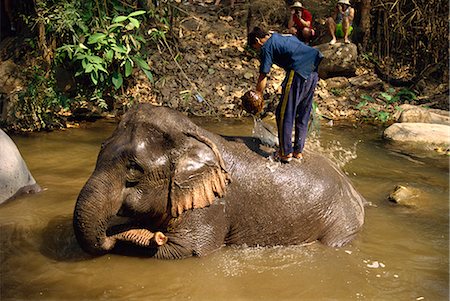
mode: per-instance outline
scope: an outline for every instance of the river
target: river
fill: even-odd
[[[318,140],[307,141],[307,147],[318,147],[342,166],[358,190],[373,205],[367,208],[364,228],[350,245],[340,248],[331,248],[320,245],[262,248],[226,247],[203,258],[167,261],[113,254],[95,258],[85,255],[78,246],[72,230],[72,214],[77,195],[93,170],[101,142],[110,135],[116,125],[113,121],[98,121],[75,129],[13,137],[35,179],[45,190],[41,193],[21,198],[0,206],[1,276],[1,300],[278,300],[449,300],[449,180],[448,157],[425,153],[411,154],[386,143],[380,138],[382,129],[370,126],[358,127],[321,125]],[[251,135],[252,120],[222,120],[196,119],[197,123],[215,132],[226,135]],[[417,207],[398,207],[388,202],[386,197],[399,184],[411,186],[421,191]]]

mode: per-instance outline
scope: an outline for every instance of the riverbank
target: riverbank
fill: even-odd
[[[190,115],[203,116],[233,117],[238,118],[249,114],[242,109],[240,97],[255,86],[258,75],[259,62],[256,54],[246,48],[246,35],[248,23],[279,32],[286,32],[285,22],[289,11],[284,1],[273,1],[261,0],[252,2],[252,22],[249,22],[248,5],[239,1],[232,10],[225,1],[220,7],[215,7],[211,1],[198,1],[193,5],[179,3],[172,7],[173,11],[178,17],[171,29],[171,38],[165,43],[160,42],[152,49],[147,49],[149,65],[153,73],[154,82],[150,82],[145,74],[136,67],[125,88],[115,99],[108,102],[108,111],[103,110],[88,100],[80,99],[72,103],[69,108],[60,112],[61,122],[70,125],[79,120],[107,117],[119,117],[130,106],[138,102],[149,102],[156,105],[167,106]],[[381,80],[376,73],[370,53],[358,53],[357,66],[354,76],[320,79],[315,94],[314,114],[323,118],[327,121],[340,122],[388,124],[396,121],[400,115],[400,105],[404,103],[448,110],[448,81],[436,82],[430,79],[422,79],[413,87],[395,87]],[[26,79],[21,76],[20,71],[26,69],[33,60],[24,60],[30,53],[22,54],[23,51],[6,51],[4,46],[0,68],[0,78],[4,103],[8,101],[13,102],[28,84]],[[281,85],[285,71],[274,66],[269,76],[268,86],[265,92],[266,112],[274,112],[281,92]],[[320,4],[316,1],[305,1],[314,13],[318,30],[323,31],[323,22],[328,13],[332,2],[323,0]],[[63,92],[74,88],[74,78],[63,72],[56,77],[57,85]],[[13,114],[4,106],[3,111],[9,115]],[[407,74],[407,70],[397,70],[398,75],[402,73]],[[322,35],[320,42],[327,41],[327,37]],[[12,49],[11,43],[1,43]]]

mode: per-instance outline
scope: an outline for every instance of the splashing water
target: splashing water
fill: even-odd
[[[307,142],[305,147],[308,151],[320,153],[331,160],[341,168],[351,161],[357,158],[356,150],[357,146],[360,141],[356,141],[350,148],[341,145],[340,141],[334,140],[330,141],[324,147],[319,140],[319,133],[316,131],[310,131]],[[264,122],[260,119],[254,117],[254,126],[252,132],[252,136],[261,140],[262,144],[274,148],[279,146],[279,141],[277,135],[277,130],[272,126]]]
[[[334,140],[329,141],[326,145],[322,145],[317,134],[314,131],[308,138],[305,148],[309,151],[315,152],[319,152],[341,168],[351,161],[357,159],[357,152],[356,154],[357,147],[360,141],[355,141],[352,146],[346,147],[342,146],[340,141]]]
[[[252,132],[252,136],[261,140],[262,144],[263,144],[270,147],[276,147],[280,144],[279,143],[277,135],[277,130],[269,124],[265,123],[259,118],[254,117],[254,126]]]

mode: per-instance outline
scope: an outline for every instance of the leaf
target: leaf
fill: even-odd
[[[117,27],[124,27],[125,25],[121,23],[115,23],[111,25],[108,27],[109,32],[110,31],[111,31]]]
[[[390,116],[388,112],[380,111],[378,114],[377,118],[382,122],[384,123],[389,120]]]
[[[129,77],[127,76],[131,75],[132,71],[132,65],[130,61],[128,59],[125,63],[125,77]]]
[[[127,30],[133,30],[135,28],[134,24],[130,22],[130,23],[127,24],[125,28]]]
[[[147,12],[143,10],[138,10],[140,11],[136,11],[129,14],[128,17],[132,17],[144,14]]]
[[[98,77],[97,73],[93,72],[91,74],[90,72],[90,76],[92,81],[95,85],[98,83]]]
[[[104,67],[103,65],[99,64],[96,65],[98,71],[99,70],[104,72],[104,73],[108,74],[108,72]]]
[[[83,43],[79,43],[79,45],[78,46],[82,49],[88,49]]]
[[[87,57],[90,62],[97,64],[101,64],[103,63],[103,59],[100,57],[93,55],[91,56],[89,56]]]
[[[88,63],[88,61],[86,58],[82,60],[82,66],[85,70]]]
[[[388,102],[391,101],[393,97],[391,97],[393,96],[385,92],[381,92],[380,95],[388,101]]]
[[[112,49],[117,52],[122,53],[127,53],[127,52],[126,48],[122,45],[114,45],[110,47],[112,48]]]
[[[96,33],[94,34],[90,36],[89,35],[88,42],[86,43],[91,44],[92,44],[96,43],[101,40],[105,38],[107,36],[103,33]]]
[[[364,100],[368,100],[366,101],[373,102],[374,100],[374,98],[366,94],[362,94],[364,95],[361,95],[361,98]]]
[[[368,101],[364,100],[365,101],[361,101],[356,107],[357,109],[361,109],[363,107],[368,104]]]
[[[112,21],[112,23],[120,23],[128,19],[128,17],[126,16],[119,16],[115,17]]]
[[[151,83],[154,83],[153,75],[152,75],[151,71],[143,69],[142,70],[147,76]]]
[[[85,73],[89,73],[93,71],[94,67],[91,63],[88,63],[84,69],[85,69],[84,71]]]
[[[130,17],[129,19],[130,23],[131,23],[137,28],[139,28],[140,24],[140,23],[137,19]]]
[[[122,86],[123,82],[123,78],[121,74],[122,73],[114,72],[112,76],[112,82],[116,90],[120,88]]]
[[[114,51],[111,49],[107,51],[105,55],[105,59],[108,61],[112,61],[114,55]]]
[[[146,61],[139,57],[134,57],[134,60],[141,69],[146,70],[150,70],[150,68]]]

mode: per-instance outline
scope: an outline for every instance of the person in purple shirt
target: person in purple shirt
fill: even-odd
[[[317,70],[323,56],[317,49],[308,46],[292,35],[281,35],[277,33],[268,33],[256,26],[248,35],[248,45],[260,51],[260,73],[256,87],[256,92],[262,95],[267,83],[267,75],[274,63],[286,71],[286,76],[282,85],[283,88],[281,98],[276,110],[276,118],[278,130],[279,146],[279,150],[275,156],[283,163],[289,163],[293,158],[303,160],[303,150],[305,143],[315,88],[317,84],[318,78]],[[292,130],[295,122],[295,136],[294,143],[292,143]]]

